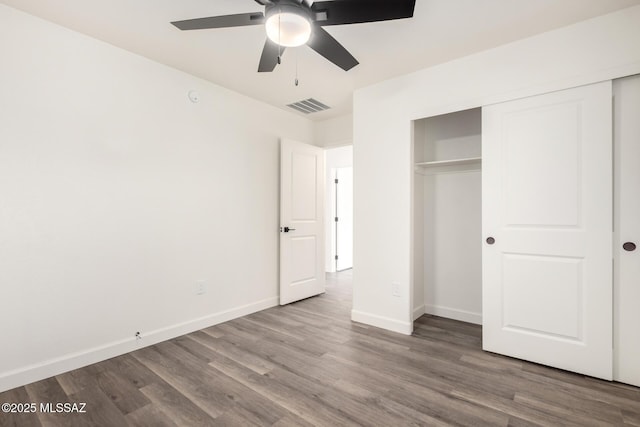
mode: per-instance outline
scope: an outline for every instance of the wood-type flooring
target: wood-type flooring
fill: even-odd
[[[0,414],[0,426],[278,426],[497,426],[640,426],[640,388],[603,381],[481,351],[481,330],[479,326],[427,315],[417,320],[414,336],[405,336],[350,321],[351,297],[351,272],[329,275],[326,294],[281,307],[277,307],[221,324],[99,363],[0,394],[0,403],[85,402],[86,413],[68,414],[60,413]]]

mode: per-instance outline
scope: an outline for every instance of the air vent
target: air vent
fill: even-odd
[[[315,113],[329,109],[330,107],[312,98],[308,98],[310,99],[303,100],[295,103],[289,104],[287,106],[305,114]]]

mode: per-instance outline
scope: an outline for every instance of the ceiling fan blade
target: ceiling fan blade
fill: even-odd
[[[253,13],[248,13],[228,15],[209,17],[178,21],[170,22],[175,26],[181,30],[192,30],[205,29],[220,28],[235,27],[265,24],[264,16],[262,12],[255,12]]]
[[[258,68],[258,72],[272,72],[275,68],[278,63],[278,57],[281,56],[285,49],[285,46],[280,46],[267,38],[263,49]]]
[[[413,17],[415,5],[415,0],[336,0],[332,1],[316,1],[312,4],[311,8],[315,15],[315,23],[323,26],[372,22],[408,18]]]
[[[321,27],[315,24],[312,33],[307,45],[330,61],[344,70],[347,71],[359,64],[359,63],[340,43]]]

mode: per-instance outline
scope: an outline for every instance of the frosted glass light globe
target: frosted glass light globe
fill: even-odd
[[[293,13],[275,13],[268,18],[266,22],[266,32],[269,39],[275,43],[287,47],[295,47],[303,45],[309,40],[311,33],[311,25],[308,19],[303,16]]]

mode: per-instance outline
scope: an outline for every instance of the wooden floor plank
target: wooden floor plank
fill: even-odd
[[[216,369],[279,405],[298,416],[316,425],[356,425],[358,424],[343,417],[340,413],[329,407],[319,405],[313,396],[300,391],[296,384],[284,384],[273,377],[270,373],[259,375],[234,361],[222,355],[218,355],[216,359],[209,364]]]
[[[42,404],[50,404],[55,406],[58,403],[70,403],[72,400],[63,389],[56,378],[54,377],[24,386],[31,402],[35,403],[39,406]],[[59,425],[63,421],[68,426],[73,427],[82,425],[81,417],[84,417],[84,414],[63,414],[52,411],[46,412],[39,409],[38,417],[43,426],[52,426]],[[87,407],[87,412],[91,409]]]
[[[104,392],[98,388],[88,387],[70,396],[72,402],[79,404],[86,403],[86,412],[69,415],[58,414],[58,422],[62,421],[66,423],[72,417],[77,424],[68,423],[62,425],[99,426],[127,426],[128,423],[124,415],[110,398],[104,394]]]
[[[157,406],[151,404],[138,409],[126,415],[127,422],[132,427],[180,427],[180,426],[167,417]]]
[[[104,367],[105,371],[112,371],[118,373],[123,378],[129,381],[134,386],[139,389],[148,385],[160,382],[163,382],[159,377],[129,354],[127,354],[110,359],[101,363]]]
[[[253,351],[239,348],[237,343],[244,335],[235,336],[237,335],[229,334],[219,338],[215,338],[197,332],[189,335],[189,338],[209,348],[209,349],[233,359],[259,374],[265,374],[273,369],[274,365],[266,359],[256,355]],[[259,340],[252,340],[248,341],[254,344]]]
[[[314,425],[300,417],[294,415],[292,416],[288,416],[284,417],[275,423],[274,422],[273,427],[310,427],[314,426]]]
[[[214,419],[191,401],[188,397],[178,391],[165,382],[161,382],[147,385],[139,390],[168,418],[174,423],[180,426],[204,427],[212,424]]]
[[[170,385],[184,395],[213,418],[223,414],[225,409],[231,405],[230,400],[224,390],[216,386],[216,378],[207,370],[201,372],[184,365],[179,357],[175,357],[167,354],[167,342],[153,347],[136,351],[134,355],[139,361],[148,367]]]
[[[422,413],[426,414],[443,422],[455,425],[472,426],[507,426],[509,419],[508,415],[492,407],[480,405],[456,397],[447,392],[436,391],[426,388],[419,393],[403,393],[397,390],[392,390],[385,395],[385,397],[402,404]]]
[[[92,387],[97,387],[97,375],[104,371],[101,363],[88,366],[56,376],[58,382],[65,392],[69,395],[76,393],[85,388]]]
[[[119,409],[124,414],[128,414],[149,404],[150,402],[139,390],[125,378],[115,371],[105,371],[97,375],[97,384],[100,389]]]
[[[623,420],[626,425],[636,426],[640,427],[640,411],[633,411],[623,408],[621,412],[622,412],[622,414]]]
[[[572,426],[576,427],[583,425],[582,420],[578,421],[560,417],[554,414],[550,414],[535,408],[515,402],[511,400],[488,394],[484,394],[470,393],[466,391],[459,391],[455,390],[451,394],[460,399],[477,405],[481,407],[490,408],[513,417],[551,427],[561,425]]]
[[[614,408],[600,402],[568,400],[563,398],[557,399],[544,400],[537,398],[526,392],[515,394],[514,401],[515,402],[553,416],[563,420],[574,418],[576,422],[584,426],[593,425],[600,425],[612,422],[618,420],[614,423],[620,425],[624,423],[622,413],[619,408]],[[576,416],[576,409],[580,411]]]
[[[38,412],[17,412],[18,408],[16,407],[16,412],[4,412],[0,413],[0,426],[5,427],[39,427],[42,425],[38,416]],[[35,403],[29,395],[24,387],[14,389],[1,393],[0,394],[0,404],[4,404]]]

